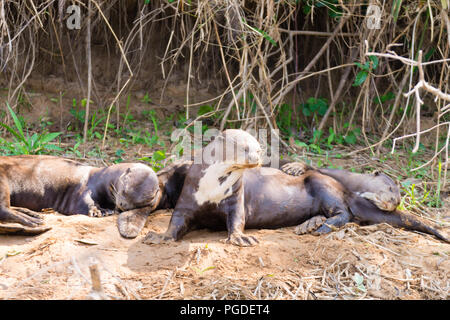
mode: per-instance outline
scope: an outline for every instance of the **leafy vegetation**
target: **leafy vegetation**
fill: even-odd
[[[8,131],[13,136],[13,142],[10,142],[0,137],[0,149],[7,155],[30,154],[48,154],[63,151],[60,147],[50,143],[52,141],[56,139],[62,132],[56,132],[50,133],[46,132],[40,133],[35,133],[30,136],[28,132],[24,132],[25,122],[20,120],[9,105],[7,102],[8,110],[13,120],[15,127],[8,126],[6,123],[0,123],[0,125]]]

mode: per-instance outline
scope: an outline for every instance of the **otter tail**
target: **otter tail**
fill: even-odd
[[[419,218],[413,215],[397,210],[390,212],[381,210],[368,200],[359,196],[355,196],[350,201],[349,206],[355,219],[359,222],[363,222],[372,224],[381,223],[386,223],[395,227],[405,228],[405,229],[418,231],[433,235],[442,240],[450,243],[450,239],[437,230],[435,227],[428,225]]]

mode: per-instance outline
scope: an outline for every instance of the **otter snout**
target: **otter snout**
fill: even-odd
[[[261,165],[262,161],[260,153],[252,153],[248,155],[248,162],[251,164],[256,164]]]

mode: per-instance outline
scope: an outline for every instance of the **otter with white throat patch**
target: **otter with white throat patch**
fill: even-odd
[[[245,213],[241,207],[243,203],[244,191],[242,185],[242,175],[247,170],[261,165],[262,150],[257,140],[250,134],[242,130],[229,129],[225,131],[202,149],[201,163],[193,163],[187,173],[181,193],[173,212],[169,229],[165,234],[158,234],[151,232],[146,236],[144,243],[157,243],[164,241],[177,240],[187,232],[199,227],[213,227],[226,225],[228,232],[228,242],[242,245],[247,244],[252,245],[258,242],[254,237],[244,235],[245,219]]]

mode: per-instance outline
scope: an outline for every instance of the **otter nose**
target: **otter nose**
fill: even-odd
[[[261,158],[259,154],[257,153],[251,153],[250,155],[249,153],[248,159],[250,163],[257,163],[261,162]]]

